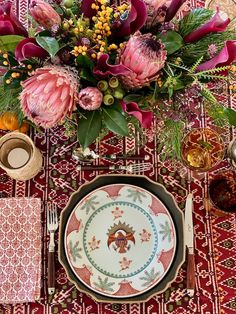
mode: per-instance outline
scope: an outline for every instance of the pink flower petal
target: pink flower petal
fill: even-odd
[[[84,15],[86,17],[91,18],[96,15],[96,10],[92,9],[91,7],[94,2],[95,4],[95,0],[82,0],[81,3],[81,11]]]
[[[149,111],[140,109],[137,103],[133,102],[128,103],[128,104],[121,100],[120,102],[123,110],[130,115],[131,115],[137,118],[141,124],[142,127],[145,128],[150,128],[153,118],[153,113]]]
[[[16,47],[15,52],[15,56],[18,61],[26,60],[27,59],[32,57],[45,58],[48,54],[44,49],[37,45],[35,38],[26,38],[21,41],[20,41]]]
[[[41,0],[36,0],[32,1],[29,7],[29,10],[30,14],[34,19],[40,25],[46,29],[47,29],[51,30],[53,27],[58,26],[58,28],[61,23],[61,19],[60,16],[49,3],[46,2]]]
[[[126,20],[122,21],[121,24],[118,28],[119,29],[114,29],[113,34],[117,37],[122,37],[127,36],[131,34],[133,34],[140,29],[145,24],[147,17],[147,9],[146,5],[143,0],[131,0],[131,9],[128,16]]]
[[[224,19],[223,20],[220,14],[219,9],[217,6],[217,11],[215,15],[207,22],[183,38],[186,43],[189,43],[197,41],[205,36],[210,33],[215,32],[221,32],[225,30],[227,26],[230,22],[230,18]]]
[[[220,53],[211,59],[199,65],[197,69],[198,71],[202,71],[210,69],[217,67],[220,67],[232,64],[232,63],[236,62],[236,40],[229,40],[231,41],[226,41],[225,44],[224,48],[220,51]]]
[[[176,14],[181,6],[186,0],[172,0],[172,1],[170,5],[167,10],[165,18],[165,22],[168,22],[172,20],[172,19]]]
[[[12,35],[10,34],[20,35],[26,37],[29,35],[24,27],[17,18],[14,13],[12,5],[9,1],[4,4],[0,4],[0,35]]]
[[[0,35],[13,35],[15,32],[14,28],[11,22],[9,21],[5,21],[7,20],[1,21],[0,19]]]
[[[108,54],[102,54],[97,63],[97,65],[95,69],[94,70],[94,74],[98,75],[102,77],[105,77],[111,74],[112,75],[116,76],[117,75],[127,75],[130,71],[128,68],[123,65],[120,64],[116,65],[112,65],[108,64],[108,60],[109,56]]]
[[[75,103],[78,98],[78,91],[79,87],[77,79],[70,71],[58,66],[50,66],[43,68],[39,68],[32,73],[31,77],[22,82],[23,89],[20,95],[21,107],[25,115],[36,124],[48,128],[53,127],[68,115],[75,109]],[[57,87],[56,83],[59,77],[63,78],[68,83]]]

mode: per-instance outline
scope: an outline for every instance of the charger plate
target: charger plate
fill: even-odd
[[[122,302],[126,301],[130,302],[146,300],[153,294],[162,291],[175,278],[177,271],[183,260],[184,249],[183,238],[183,220],[182,213],[175,203],[173,198],[162,185],[153,182],[142,176],[112,176],[101,176],[88,184],[84,185],[72,196],[67,207],[62,213],[60,231],[60,260],[67,272],[69,278],[77,285],[78,289],[85,291],[98,300],[103,301]]]

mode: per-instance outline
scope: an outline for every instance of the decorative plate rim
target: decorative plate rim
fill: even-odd
[[[72,193],[65,208],[62,211],[60,216],[59,233],[58,258],[66,273],[68,278],[76,287],[80,291],[87,294],[92,298],[98,302],[123,303],[146,302],[155,295],[164,292],[176,278],[178,272],[185,260],[185,250],[186,250],[184,242],[184,217],[183,213],[178,206],[173,196],[163,185],[152,180],[145,175],[113,174],[106,175],[98,175],[92,180],[81,185],[78,190]],[[136,179],[135,185],[142,187],[143,180],[150,185],[149,188],[145,186],[147,190],[157,196],[169,210],[175,225],[177,224],[175,220],[179,220],[178,224],[178,228],[176,228],[176,235],[180,240],[177,245],[174,260],[169,270],[162,280],[156,286],[144,293],[134,297],[122,298],[121,299],[105,296],[94,291],[86,287],[73,273],[66,259],[64,247],[64,231],[66,222],[70,214],[70,212],[78,202],[78,197],[81,198],[80,193],[97,183],[99,187],[112,184],[111,179],[115,180],[119,183],[125,183],[130,184],[130,182],[124,182],[124,181]],[[170,210],[164,201],[172,203],[173,207]],[[164,194],[164,198],[156,195],[162,191]],[[150,187],[155,188],[155,192],[150,191]],[[103,180],[109,180],[110,183],[106,182],[104,184]],[[175,217],[173,217],[173,213],[170,211],[175,211]],[[92,188],[91,191],[95,189],[96,188]],[[142,183],[139,183],[141,179]],[[158,191],[157,186],[160,191]]]
[[[145,293],[152,289],[155,286],[165,277],[169,270],[172,264],[175,257],[177,246],[178,246],[176,232],[176,227],[172,216],[167,207],[155,194],[144,188],[130,183],[111,183],[106,185],[98,187],[90,192],[85,196],[81,198],[71,211],[65,224],[64,231],[64,242],[65,254],[70,268],[73,272],[76,277],[86,286],[91,290],[107,297],[111,297],[115,299],[123,299],[129,297],[134,297]],[[173,251],[172,255],[169,261],[167,266],[164,270],[160,277],[157,280],[156,278],[154,283],[140,291],[134,294],[124,296],[122,295],[114,295],[104,292],[100,292],[94,287],[88,285],[76,272],[76,267],[73,265],[69,256],[68,247],[66,250],[68,236],[67,232],[69,227],[69,223],[76,211],[81,208],[82,204],[85,200],[90,198],[94,193],[98,192],[104,188],[108,189],[109,187],[113,187],[115,186],[121,186],[121,190],[124,188],[138,188],[142,191],[147,193],[150,197],[154,197],[161,205],[163,210],[165,210],[165,215],[167,215],[173,228],[174,238],[173,248],[172,246]],[[151,219],[152,215],[148,209],[149,206],[142,208]],[[95,214],[98,209],[96,209],[91,215],[87,217],[87,221]],[[154,213],[154,221],[157,217]],[[134,277],[138,274],[133,274],[135,275],[130,277]],[[121,279],[127,277],[118,277]],[[139,208],[140,204],[136,204]],[[117,201],[122,203],[122,200]],[[89,262],[93,265],[91,261]],[[82,221],[85,223],[86,221]],[[129,204],[129,202],[126,203]],[[153,256],[152,261],[153,262]]]

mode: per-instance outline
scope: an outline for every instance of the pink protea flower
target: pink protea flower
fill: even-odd
[[[35,0],[31,2],[30,9],[29,8],[30,14],[38,24],[44,27],[44,28],[49,30],[53,29],[55,32],[55,28],[58,28],[61,23],[61,19],[58,13],[53,9],[51,5],[47,3],[42,0]]]
[[[121,65],[123,65],[131,71],[128,74],[119,76],[124,86],[128,89],[134,89],[149,85],[151,81],[155,80],[158,76],[158,72],[164,67],[167,53],[164,49],[164,45],[151,34],[147,34],[141,35],[137,32],[135,35],[131,36],[127,43],[123,49],[119,54],[118,61]]]
[[[37,125],[47,128],[51,128],[64,119],[66,115],[70,115],[76,107],[75,103],[78,99],[78,91],[79,85],[73,73],[67,69],[57,66],[46,66],[42,68],[38,68],[35,72],[33,72],[31,77],[22,82],[23,90],[20,95],[21,107],[25,115]]]
[[[98,88],[94,87],[88,87],[83,89],[82,89],[79,94],[79,103],[80,107],[86,110],[95,110],[99,108],[101,106],[103,98],[103,95]]]

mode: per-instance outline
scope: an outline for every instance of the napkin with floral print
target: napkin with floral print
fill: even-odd
[[[17,303],[32,302],[40,298],[41,272],[41,200],[37,198],[22,197],[20,198],[0,198],[0,303]]]

